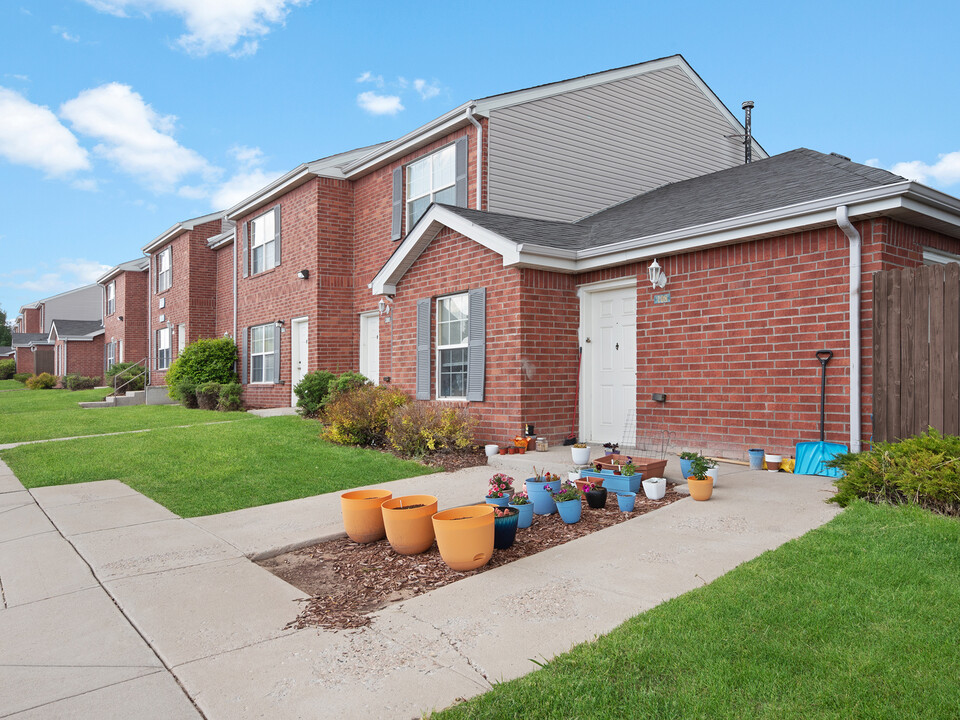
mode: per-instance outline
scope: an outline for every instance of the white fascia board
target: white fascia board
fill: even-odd
[[[308,164],[302,164],[225,211],[225,217],[230,220],[234,220],[267,204],[283,194],[303,184],[316,175],[310,169]]]
[[[235,238],[236,228],[234,227],[227,231],[212,237],[207,242],[207,244],[210,249],[217,249],[233,242]]]
[[[223,211],[217,211],[212,213],[175,224],[155,238],[142,248],[143,252],[148,254],[162,245],[173,239],[183,232],[191,230],[201,224],[223,217]]]
[[[104,285],[124,272],[141,272],[146,271],[149,266],[149,262],[147,258],[142,258],[142,267],[137,267],[137,261],[128,261],[112,268],[103,275],[97,280],[97,284]]]

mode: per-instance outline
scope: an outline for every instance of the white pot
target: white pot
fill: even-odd
[[[496,444],[486,444],[485,447],[485,452],[487,457],[491,457],[497,455],[499,452],[499,446]]]
[[[770,472],[778,472],[782,461],[782,455],[765,454],[765,459],[767,466],[767,470]]]
[[[590,461],[590,450],[589,446],[584,448],[579,448],[571,446],[573,464],[578,465],[587,465]]]
[[[666,479],[662,477],[658,478],[653,478],[642,480],[642,484],[644,492],[647,498],[653,500],[659,500],[664,497],[666,488]]]
[[[569,481],[574,482],[582,477],[580,471],[568,471],[568,477]]]
[[[713,479],[713,485],[715,488],[719,473],[719,467],[712,467],[707,472],[707,476]]]

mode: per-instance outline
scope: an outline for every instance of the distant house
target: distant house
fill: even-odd
[[[54,374],[60,377],[73,374],[102,379],[104,374],[104,329],[101,321],[91,320],[64,320],[56,319],[51,322],[51,327],[48,337],[48,343],[52,344],[54,353]]]
[[[53,346],[48,341],[48,333],[37,332],[33,333],[27,333],[14,331],[12,335],[12,345],[16,362],[17,373],[39,374],[43,372],[54,373],[54,361]]]
[[[97,283],[77,288],[22,306],[15,324],[15,331],[22,333],[48,333],[53,319],[67,317],[78,320],[102,320],[102,289]]]
[[[0,359],[10,359],[15,358],[15,349],[11,346],[0,346]]]
[[[115,266],[97,280],[98,284],[103,288],[103,314],[105,361],[105,369],[109,369],[113,364],[123,362],[143,362],[145,368],[149,357],[148,311],[149,305],[149,258],[143,257]]]

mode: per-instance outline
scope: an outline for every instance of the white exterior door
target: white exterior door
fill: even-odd
[[[588,287],[581,289],[581,323],[583,347],[581,437],[584,441],[621,443],[628,428],[635,427],[636,393],[636,279],[632,278],[625,288],[618,282],[612,287],[600,285],[592,289]],[[635,440],[627,437],[627,444],[632,445]]]
[[[360,315],[360,373],[369,379],[375,384],[379,385],[379,356],[380,344],[379,340],[380,324],[379,312],[374,312]]]
[[[291,405],[296,406],[297,398],[294,389],[308,372],[309,343],[308,336],[309,323],[307,318],[298,318],[291,321],[292,336],[291,341]]]

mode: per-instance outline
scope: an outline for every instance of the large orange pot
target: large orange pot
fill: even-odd
[[[358,543],[370,543],[385,538],[385,532],[381,504],[392,497],[392,492],[385,490],[358,490],[341,494],[341,506],[344,528],[350,539]]]
[[[437,511],[438,501],[436,497],[427,495],[411,495],[391,499],[382,503],[381,508],[386,535],[393,549],[400,554],[411,555],[423,552],[430,548],[434,540],[434,530],[431,518]]]
[[[694,475],[687,479],[689,491],[692,498],[697,501],[705,501],[711,498],[713,490],[713,479],[708,476],[703,480],[698,480]]]
[[[488,563],[492,556],[494,545],[495,528],[494,505],[471,505],[438,512],[432,518],[438,546],[442,559],[452,570],[463,571],[476,569]]]

